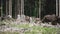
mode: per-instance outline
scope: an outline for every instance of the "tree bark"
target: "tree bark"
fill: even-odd
[[[12,0],[9,0],[9,15],[13,16],[12,15]]]
[[[39,0],[39,18],[41,18],[41,0]]]
[[[9,13],[8,10],[9,12],[9,7],[8,3],[9,5],[9,0],[6,0],[6,17]]]
[[[17,8],[18,12],[19,16],[20,14],[20,13],[21,9],[20,11],[21,5],[20,6],[21,2],[20,4],[21,0],[18,0],[17,3],[17,7],[18,9]]]
[[[3,6],[2,8],[3,4],[2,6],[2,0],[1,1],[1,18],[3,15],[3,10],[2,12]]]
[[[60,16],[60,0],[59,1],[59,18]]]
[[[58,7],[58,0],[56,0],[56,16],[58,16],[58,10],[59,12]]]
[[[24,0],[21,0],[21,15],[24,14]]]

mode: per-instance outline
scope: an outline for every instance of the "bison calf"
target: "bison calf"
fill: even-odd
[[[41,19],[40,18],[36,18],[35,21],[35,23],[39,23],[38,24],[42,23]]]
[[[30,17],[29,16],[25,16],[25,20],[28,22],[30,22]]]

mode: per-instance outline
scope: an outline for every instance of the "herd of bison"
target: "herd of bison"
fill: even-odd
[[[36,21],[35,22],[39,21],[39,20],[43,23],[51,23],[53,25],[57,25],[57,23],[60,24],[60,17],[55,15],[56,14],[51,14],[53,15],[46,15],[42,18],[44,19],[36,18]],[[5,19],[6,19],[5,15],[4,17],[3,15],[1,18],[0,16],[0,20],[3,21]],[[26,21],[29,21],[30,18],[27,16],[25,16]],[[7,19],[11,18],[9,17],[7,18]]]

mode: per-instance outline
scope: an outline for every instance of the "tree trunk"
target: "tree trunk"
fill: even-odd
[[[24,14],[24,0],[21,0],[21,15]]]
[[[58,16],[58,10],[59,12],[58,5],[58,0],[56,0],[56,16]]]
[[[59,18],[60,16],[60,0],[59,1]]]
[[[41,0],[39,0],[39,18],[41,18]]]
[[[9,15],[13,16],[12,15],[12,0],[9,0]]]
[[[21,5],[21,0],[18,0],[17,2],[17,6],[18,10],[17,8],[18,12],[19,16],[20,14],[21,9],[20,11],[21,6],[20,3]]]
[[[3,15],[3,10],[2,12],[3,6],[2,8],[3,4],[2,6],[2,0],[1,1],[1,18]]]
[[[9,0],[6,0],[6,17],[9,13],[8,10],[9,12],[9,7],[8,3],[9,5]]]

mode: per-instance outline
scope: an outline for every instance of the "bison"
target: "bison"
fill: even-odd
[[[60,17],[57,17],[57,21],[59,25],[60,23]]]
[[[54,14],[50,15],[48,15],[44,16],[44,18],[42,20],[43,23],[46,23],[44,22],[49,23],[49,22],[53,25],[57,25],[58,22],[60,25],[60,17],[59,17]]]
[[[5,16],[7,15],[4,15],[0,17],[1,22],[2,21],[6,19],[10,20],[11,19],[13,18],[9,15]]]
[[[28,22],[30,22],[30,17],[29,16],[25,16],[25,20]]]
[[[40,23],[41,21],[41,19],[40,18],[36,18],[35,21],[35,23]]]
[[[0,17],[1,22],[2,21],[6,19],[6,17],[2,16],[3,17]]]

